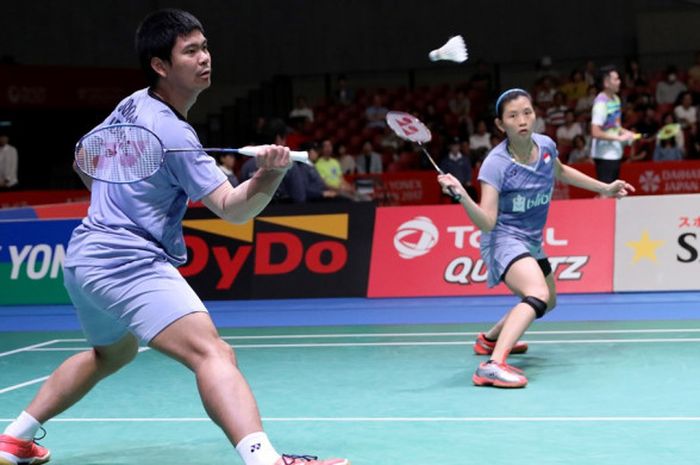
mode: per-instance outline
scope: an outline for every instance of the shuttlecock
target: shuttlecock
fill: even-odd
[[[438,49],[434,50],[429,53],[429,57],[431,61],[436,61],[443,60],[452,61],[460,63],[466,61],[468,57],[466,46],[464,40],[461,35],[457,35],[448,40],[443,46]]]

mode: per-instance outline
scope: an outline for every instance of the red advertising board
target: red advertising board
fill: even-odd
[[[146,85],[139,69],[115,69],[20,65],[0,65],[0,107],[7,109],[24,108],[110,108],[131,92]]]
[[[378,205],[386,206],[409,205],[425,205],[441,203],[441,191],[437,179],[437,175],[433,170],[428,171],[406,171],[369,175],[358,175],[349,178],[354,182],[359,193],[366,193]]]
[[[510,291],[503,284],[489,290],[486,285],[486,269],[479,253],[480,232],[471,222],[460,205],[440,206],[390,207],[377,209],[375,224],[368,290],[368,297],[402,297],[506,294]],[[612,291],[615,201],[606,199],[553,201],[550,211],[549,220],[545,228],[545,250],[549,257],[557,280],[557,292],[570,293],[607,292]]]

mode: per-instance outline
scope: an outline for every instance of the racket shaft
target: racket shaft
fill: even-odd
[[[444,175],[445,173],[439,167],[435,162],[426,149],[421,145],[420,146],[423,152],[429,160],[438,173]],[[450,186],[448,189],[449,194],[454,200],[458,201],[461,199],[461,195],[459,194]]]
[[[421,145],[420,144],[421,149],[437,172],[441,174],[445,174],[444,173],[439,167],[433,159],[427,150]]]

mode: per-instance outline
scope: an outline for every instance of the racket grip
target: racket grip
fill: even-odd
[[[461,195],[456,192],[452,186],[448,186],[448,192],[451,198],[455,200],[456,201],[460,201],[461,197]]]
[[[309,164],[308,152],[304,151],[290,151],[290,158],[294,161],[305,163]],[[258,156],[258,148],[254,147],[243,147],[245,148],[238,149],[238,153],[242,155],[253,157]]]

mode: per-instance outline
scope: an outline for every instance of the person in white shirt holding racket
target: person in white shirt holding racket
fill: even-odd
[[[101,380],[117,371],[136,357],[140,341],[178,361],[194,372],[201,399],[208,414],[235,446],[246,465],[348,465],[347,459],[318,460],[315,456],[278,455],[263,430],[259,412],[250,388],[239,370],[233,350],[220,337],[203,303],[175,268],[187,262],[181,222],[189,199],[200,200],[221,218],[233,222],[244,222],[258,214],[269,202],[291,164],[289,149],[278,146],[264,146],[257,152],[258,172],[249,180],[233,188],[212,158],[203,152],[196,133],[185,119],[200,93],[211,85],[211,59],[201,23],[188,12],[167,9],[155,12],[145,18],[137,31],[136,42],[141,64],[148,78],[150,87],[136,92],[122,101],[102,125],[131,124],[145,127],[158,136],[165,147],[191,147],[193,151],[168,153],[154,173],[139,181],[120,184],[95,180],[79,173],[92,192],[89,212],[70,240],[64,265],[65,284],[92,349],[70,357],[48,378],[30,404],[0,437],[0,465],[41,464],[50,460],[49,450],[31,441],[42,424],[75,404]]]

